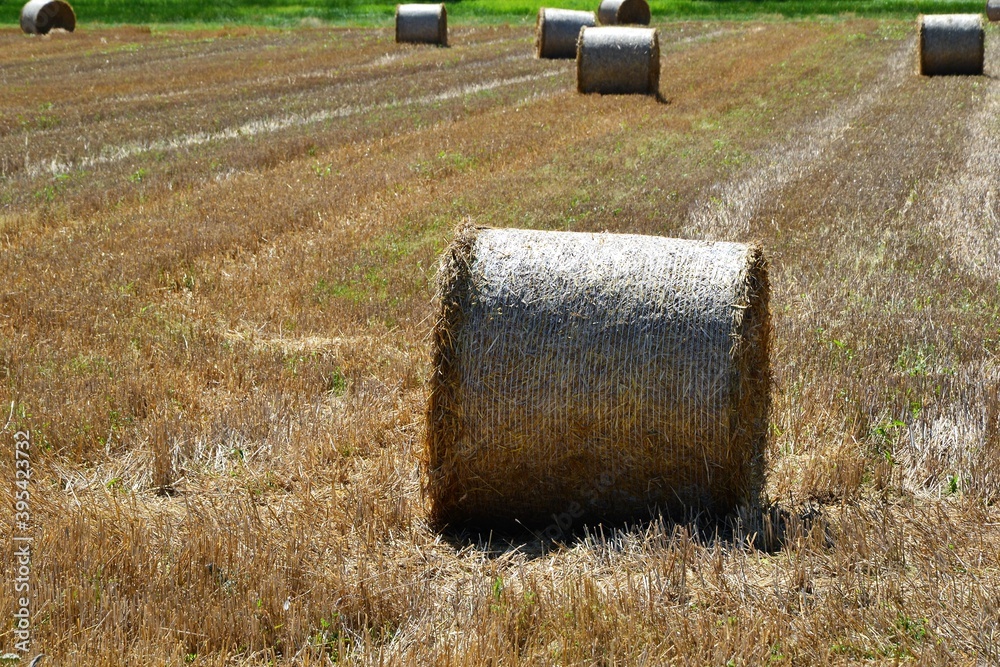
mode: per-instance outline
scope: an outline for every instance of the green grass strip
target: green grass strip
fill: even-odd
[[[289,26],[310,18],[340,24],[361,24],[384,23],[393,16],[396,3],[366,0],[256,0],[247,3],[236,0],[75,0],[70,0],[81,23],[135,24],[192,23],[223,24],[228,23]],[[753,19],[769,17],[862,16],[913,18],[920,13],[956,13],[983,12],[985,0],[652,0],[650,4],[655,19]],[[599,0],[455,0],[447,2],[450,17],[509,22],[533,21],[540,6],[596,10]],[[0,0],[0,23],[17,25],[22,4],[19,0]]]

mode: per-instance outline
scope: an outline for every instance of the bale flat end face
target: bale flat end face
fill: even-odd
[[[745,276],[738,281],[739,288],[734,316],[732,357],[734,361],[731,382],[733,398],[730,429],[732,462],[724,468],[732,473],[730,481],[722,486],[733,490],[733,494],[725,498],[725,505],[732,508],[759,505],[765,484],[765,458],[768,424],[771,408],[772,375],[770,361],[770,342],[772,330],[769,305],[770,295],[768,265],[762,249],[759,245],[750,245],[746,256]]]
[[[709,243],[633,235],[561,233],[464,227],[443,256],[439,274],[439,316],[433,332],[433,369],[427,414],[425,492],[430,502],[430,520],[438,528],[472,525],[482,527],[542,526],[566,514],[576,522],[636,520],[662,510],[676,515],[694,509],[723,514],[757,502],[762,490],[770,398],[768,281],[766,263],[759,248],[729,243]]]
[[[539,8],[539,9],[536,21],[535,40],[535,52],[536,58],[542,58],[545,51],[545,7]]]
[[[23,32],[30,34],[46,34],[55,29],[59,29],[71,32],[75,31],[76,19],[75,13],[71,5],[63,0],[31,0],[22,7],[20,18],[20,25]]]
[[[918,74],[930,76],[945,75],[982,75],[984,68],[985,44],[985,34],[981,14],[941,14],[939,15],[922,15],[918,17]]]
[[[461,510],[464,497],[461,469],[454,459],[455,443],[461,441],[465,434],[460,398],[461,392],[456,334],[465,325],[471,290],[471,270],[470,263],[479,228],[466,224],[457,230],[455,238],[446,250],[440,261],[437,279],[439,315],[432,332],[432,371],[429,383],[430,391],[426,416],[425,452],[426,474],[424,491],[430,502],[430,523],[440,529],[459,522],[467,515]]]
[[[650,66],[647,85],[647,93],[653,95],[659,94],[660,64],[660,49],[658,35],[658,31],[654,30],[651,37],[650,56]]]

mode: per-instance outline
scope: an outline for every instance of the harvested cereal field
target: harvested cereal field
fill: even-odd
[[[18,611],[21,566],[30,568],[30,651],[16,652],[16,620],[0,623],[0,653],[47,656],[43,665],[656,665],[999,664],[1000,660],[1000,77],[1000,32],[986,26],[985,76],[918,77],[915,21],[846,18],[733,22],[657,22],[660,54],[659,95],[579,95],[574,61],[534,58],[534,25],[466,25],[449,19],[447,48],[394,43],[393,28],[202,29],[91,27],[29,39],[12,27],[0,30],[0,400],[4,535],[32,537],[30,567],[9,550],[0,561],[0,609]],[[438,532],[430,524],[422,466],[438,259],[462,224],[570,231],[605,231],[760,244],[769,263],[773,391],[766,457],[768,507],[721,520],[704,515],[584,528],[562,513],[536,533]],[[30,499],[17,516],[18,471],[31,468]]]

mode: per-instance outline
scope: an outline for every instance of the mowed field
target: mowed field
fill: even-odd
[[[0,408],[4,497],[15,491],[14,433],[31,430],[32,651],[48,654],[43,665],[485,665],[1000,664],[1000,87],[1000,33],[987,30],[986,77],[927,78],[915,75],[915,29],[911,21],[838,20],[661,23],[661,97],[577,95],[574,62],[534,60],[531,26],[451,26],[449,49],[395,45],[389,28],[185,31],[103,28],[28,40],[12,28],[0,31]],[[762,242],[771,267],[774,379],[767,508],[717,523],[705,518],[589,528],[559,540],[431,531],[420,486],[436,262],[460,222],[489,225]],[[15,562],[10,548],[0,560],[0,610],[15,609]],[[12,501],[3,503],[0,534],[16,530]],[[14,649],[10,621],[2,622],[0,651]]]

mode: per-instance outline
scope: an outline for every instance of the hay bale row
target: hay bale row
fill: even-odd
[[[400,43],[426,43],[447,46],[447,13],[445,5],[441,4],[401,4],[397,6],[395,18],[395,42]]]
[[[982,74],[984,65],[984,50],[985,36],[981,14],[942,14],[940,15],[921,15],[918,19],[919,44],[918,49],[918,65],[920,74],[927,75],[972,74]]]
[[[767,267],[759,247],[632,235],[571,233],[465,227],[443,256],[439,276],[440,315],[433,334],[434,353],[426,435],[427,487],[434,525],[544,525],[565,514],[579,521],[636,519],[656,507],[673,513],[696,508],[722,513],[754,501],[762,487],[770,382],[768,355],[769,328]]]
[[[591,12],[548,8],[540,8],[536,24],[536,55],[540,58],[575,58],[577,54],[577,44],[581,28],[595,26],[596,22],[595,14]]]
[[[987,18],[991,21],[1000,21],[1000,0],[988,0],[986,7],[986,12]]]
[[[622,94],[657,94],[659,89],[660,55],[657,29],[619,27],[595,27],[581,29],[577,52],[577,88],[580,93]]]
[[[598,19],[602,25],[649,25],[651,18],[650,8],[646,0],[601,0],[598,11]]]
[[[76,18],[73,8],[63,0],[31,0],[23,6],[20,17],[20,25],[23,32],[30,34],[46,34],[55,29],[61,29],[72,32],[75,28]]]

